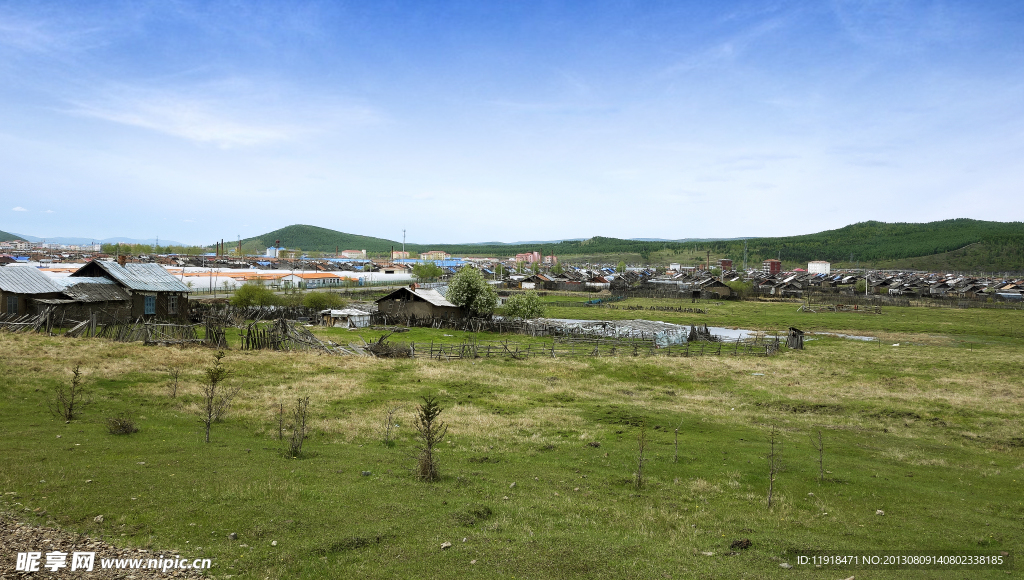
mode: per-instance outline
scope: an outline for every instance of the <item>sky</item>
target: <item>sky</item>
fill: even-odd
[[[999,221],[1024,220],[1024,2],[861,1],[528,1],[218,2],[158,1],[0,2],[0,230],[35,236],[162,238],[193,244],[255,236],[292,224],[310,224],[356,234],[426,243],[543,240],[590,237],[661,238],[776,236],[812,233],[862,221],[923,222],[960,217]]]

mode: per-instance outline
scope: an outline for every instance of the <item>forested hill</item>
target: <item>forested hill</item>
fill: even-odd
[[[803,236],[752,239],[747,241],[748,261],[777,257],[781,254],[783,261],[800,263],[816,260],[825,260],[844,266],[850,266],[851,256],[854,263],[906,267],[910,259],[953,252],[971,246],[976,249],[971,263],[948,263],[946,268],[1024,271],[1024,222],[993,222],[964,219],[955,219],[921,224],[905,223],[862,222],[841,228]],[[704,244],[714,251],[726,253],[735,260],[743,257],[743,242],[723,244]]]
[[[945,269],[972,269],[1024,271],[1024,222],[993,222],[964,219],[954,219],[920,224],[906,223],[862,222],[834,230],[799,236],[692,242],[650,242],[597,237],[581,241],[566,241],[533,249],[566,257],[577,255],[596,256],[611,254],[636,254],[644,261],[662,262],[677,254],[694,255],[710,251],[713,258],[732,258],[737,268],[742,262],[746,242],[748,264],[756,264],[764,259],[780,257],[788,265],[796,265],[815,260],[826,260],[844,268],[856,264],[877,266],[910,267],[908,260],[954,252],[944,260],[926,262]],[[507,246],[454,246],[440,245],[433,247],[455,254],[467,253],[476,254],[489,253],[500,256],[516,250]],[[955,252],[969,246],[974,249],[971,253]]]
[[[634,255],[640,260],[656,263],[681,260],[683,256],[695,257],[710,251],[713,259],[725,257],[733,259],[737,267],[742,263],[745,241],[747,246],[748,264],[757,264],[763,259],[780,257],[788,267],[814,260],[826,260],[840,267],[859,265],[902,267],[926,266],[943,269],[981,269],[989,271],[1024,271],[1024,222],[993,222],[963,219],[927,223],[889,223],[870,221],[808,235],[740,240],[680,242],[644,241],[599,237],[538,245],[406,244],[406,249],[412,252],[443,250],[455,255],[468,255],[506,257],[516,253],[535,250],[569,259],[573,256]],[[337,249],[364,249],[379,256],[401,247],[401,242],[351,234],[308,225],[292,225],[245,241],[251,246],[267,247],[280,240],[282,246],[310,251],[333,252]]]
[[[21,239],[21,238],[13,234],[8,233],[0,230],[0,241],[12,241]]]
[[[351,234],[320,227],[307,225],[292,225],[255,237],[242,240],[243,246],[253,243],[264,248],[273,246],[279,239],[281,247],[294,249],[298,248],[304,251],[331,252],[349,250],[366,250],[372,253],[390,252],[392,247],[401,249],[401,243],[380,238]]]

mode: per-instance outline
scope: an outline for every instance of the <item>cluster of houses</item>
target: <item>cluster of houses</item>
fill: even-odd
[[[799,297],[808,292],[834,292],[840,289],[851,290],[864,280],[863,290],[866,294],[901,296],[911,298],[954,298],[967,299],[990,298],[998,300],[1019,301],[1024,293],[1024,279],[986,278],[928,273],[886,272],[866,273],[834,273],[827,271],[796,270],[788,272],[765,269],[745,274],[729,270],[713,277],[707,271],[668,272],[645,281],[653,285],[675,285],[681,290],[707,290],[727,297],[731,292],[725,282],[750,282],[752,293],[785,297]]]
[[[32,266],[12,265],[0,266],[0,313],[6,317],[37,315],[45,311],[75,319],[86,319],[94,315],[102,322],[131,319],[158,319],[163,320],[188,319],[189,288],[160,265],[96,260],[87,263],[65,277],[53,277]]]

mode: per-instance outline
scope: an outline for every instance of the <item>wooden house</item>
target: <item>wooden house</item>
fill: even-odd
[[[411,287],[403,287],[377,300],[378,311],[389,316],[400,317],[414,316],[418,318],[463,318],[465,314],[463,309],[451,303],[439,292],[433,289],[422,289]]]
[[[97,278],[110,280],[126,292],[129,298],[129,310],[131,318],[184,319],[188,317],[188,297],[191,289],[182,282],[170,274],[159,264],[126,263],[123,258],[118,262],[93,260],[71,274],[71,278]]]
[[[2,266],[0,270],[0,313],[7,315],[21,315],[38,313],[36,300],[45,299],[64,299],[63,288],[48,276],[37,269],[29,266]]]

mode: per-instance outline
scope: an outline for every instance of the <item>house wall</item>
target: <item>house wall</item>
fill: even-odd
[[[395,300],[387,300],[378,303],[378,311],[391,316],[415,316],[418,318],[435,317],[454,318],[460,318],[464,317],[462,309],[455,307],[450,307],[436,306],[425,301]]]
[[[130,309],[131,317],[135,318],[181,320],[188,319],[188,299],[187,294],[183,294],[163,292],[150,292],[136,291],[132,293],[130,301]],[[156,296],[155,313],[150,315],[145,314],[145,296],[148,295]],[[170,314],[168,311],[168,298],[171,296],[178,296],[177,314]]]
[[[32,301],[32,298],[38,298],[42,299],[49,298],[67,298],[63,295],[58,293],[34,294],[22,294],[0,291],[0,313],[9,314],[8,309],[8,297],[14,297],[17,301],[17,313],[19,316],[38,313],[36,306]]]

